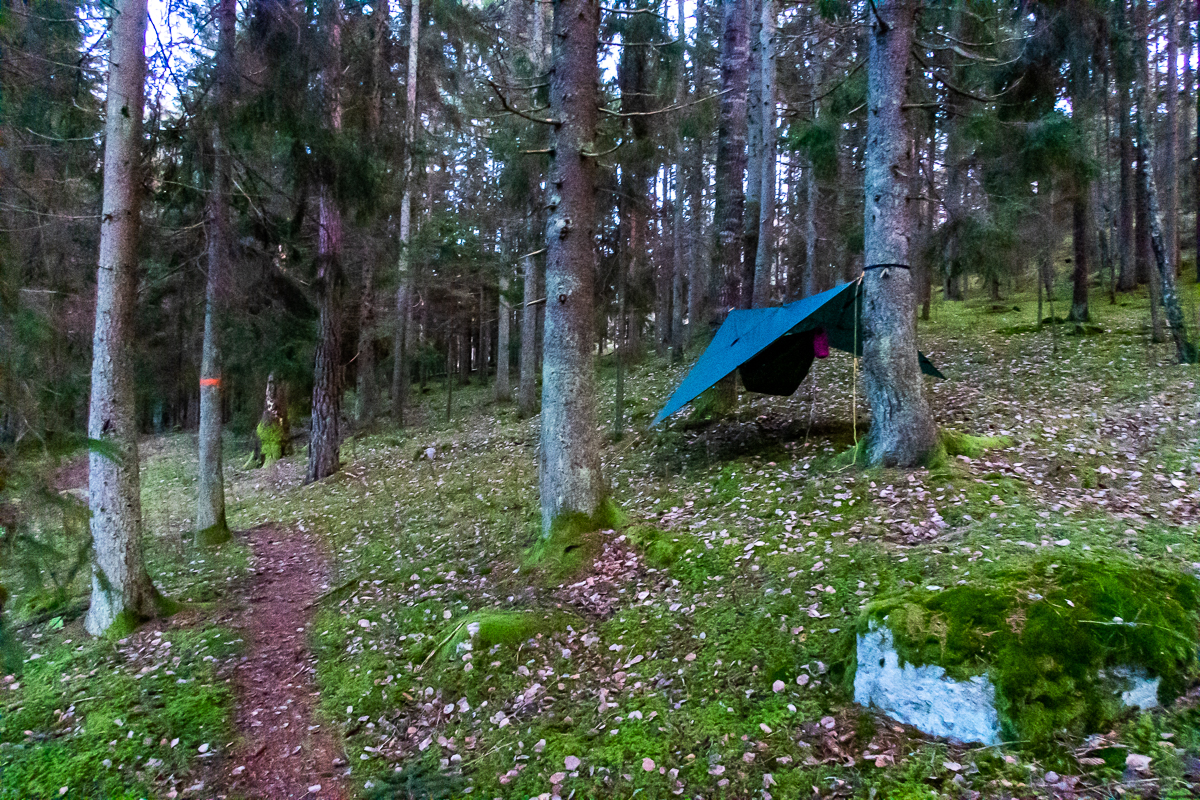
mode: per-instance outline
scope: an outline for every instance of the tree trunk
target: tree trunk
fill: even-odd
[[[508,275],[502,273],[499,278],[499,290],[497,343],[496,362],[497,366],[495,392],[496,399],[500,402],[509,402],[512,398],[511,384],[509,372],[510,362],[510,336],[511,304],[507,295],[510,288],[510,280]]]
[[[657,189],[659,182],[654,179],[650,196],[650,213],[648,221],[646,249],[653,254],[650,267],[655,287],[654,319],[655,352],[658,357],[666,357],[670,346],[672,302],[673,243],[668,245],[665,235],[665,218],[670,209],[664,197],[659,197]]]
[[[601,474],[593,360],[595,249],[593,245],[595,217],[595,158],[589,153],[595,146],[597,116],[599,5],[598,0],[556,0],[553,28],[553,69],[550,81],[550,111],[557,121],[553,136],[553,168],[549,186],[552,211],[546,233],[548,247],[539,477],[543,532],[547,536],[556,522],[577,515],[594,516],[608,494]]]
[[[1137,285],[1134,256],[1134,201],[1135,191],[1133,169],[1133,139],[1131,123],[1130,91],[1133,74],[1128,38],[1130,32],[1125,11],[1126,0],[1116,2],[1117,27],[1115,58],[1116,88],[1118,101],[1119,173],[1118,254],[1119,273],[1117,286],[1120,291],[1132,291]]]
[[[771,300],[771,267],[775,249],[774,229],[776,205],[776,152],[777,148],[776,113],[776,28],[777,0],[759,0],[762,7],[760,31],[761,84],[760,99],[762,109],[760,115],[762,128],[759,230],[756,242],[752,306],[756,308],[766,307]]]
[[[715,185],[715,211],[718,263],[723,278],[720,302],[722,319],[730,308],[748,308],[751,297],[741,292],[743,262],[744,198],[743,183],[746,171],[748,66],[746,21],[746,0],[722,0],[723,28],[721,46],[721,94]]]
[[[376,333],[375,252],[369,250],[363,258],[359,315],[359,334],[356,361],[356,396],[355,419],[360,426],[370,425],[377,415],[378,399],[375,345]],[[390,21],[388,3],[377,3],[373,6],[371,21],[373,44],[372,52],[371,93],[367,127],[373,149],[380,153],[384,80],[388,68],[385,63]]]
[[[684,201],[682,171],[682,147],[678,142],[673,173],[674,198],[673,203],[673,248],[670,346],[673,362],[682,361],[684,336],[683,327],[685,298],[684,293],[684,277],[686,270],[684,225]]]
[[[470,385],[473,334],[472,318],[467,310],[457,341],[457,364],[460,385],[465,387]]]
[[[523,417],[529,417],[536,413],[538,408],[536,372],[538,301],[538,273],[534,256],[526,254],[523,259],[524,300],[521,310],[521,336],[519,356],[518,412]]]
[[[1148,201],[1145,191],[1144,174],[1147,168],[1147,159],[1146,152],[1139,141],[1135,149],[1137,156],[1137,164],[1134,176],[1136,184],[1135,195],[1135,272],[1138,284],[1146,284],[1150,282],[1152,253],[1149,230],[1150,226],[1149,222]]]
[[[912,168],[908,175],[908,185],[907,190],[909,199],[911,235],[910,240],[910,251],[913,255],[911,261],[915,262],[912,266],[914,290],[914,308],[919,307],[924,295],[924,288],[927,277],[926,259],[922,257],[926,237],[924,203],[918,199],[922,193],[923,180],[921,143],[922,131],[913,123],[910,128],[910,161]]]
[[[1188,340],[1182,310],[1176,288],[1174,265],[1171,261],[1171,250],[1162,230],[1159,214],[1157,195],[1152,169],[1148,168],[1140,173],[1142,190],[1146,198],[1150,238],[1156,267],[1162,305],[1175,346],[1178,360],[1182,363],[1193,363],[1196,359],[1195,346]],[[1148,65],[1144,62],[1139,66],[1135,80],[1135,103],[1137,110],[1135,118],[1135,131],[1147,164],[1153,164],[1153,143],[1149,135],[1147,99]]]
[[[867,444],[867,461],[871,466],[918,466],[938,445],[938,432],[925,397],[924,386],[918,363],[912,277],[909,262],[909,214],[905,176],[912,168],[906,125],[902,108],[907,93],[909,52],[912,45],[915,10],[908,0],[884,0],[871,20],[867,74],[867,136],[865,162],[865,253],[867,266],[862,283],[863,366],[866,392],[872,411],[872,423]],[[887,264],[904,266],[878,268]]]
[[[1178,0],[1164,0],[1166,5],[1165,15],[1167,60],[1165,102],[1167,132],[1164,143],[1163,170],[1162,232],[1172,268],[1178,271],[1179,261],[1179,244],[1178,237],[1179,225],[1178,174],[1179,131],[1178,120],[1178,65],[1179,49]]]
[[[291,454],[291,435],[285,387],[276,381],[274,373],[270,373],[268,377],[265,391],[263,412],[256,428],[256,448],[250,462],[266,467]]]
[[[746,103],[747,117],[746,192],[744,207],[741,285],[739,290],[742,302],[741,307],[748,308],[753,305],[761,211],[763,170],[764,165],[762,105],[763,101],[762,42],[762,13],[765,0],[743,0],[748,24],[747,97]]]
[[[404,133],[404,156],[401,177],[404,183],[400,212],[398,280],[393,350],[392,403],[393,418],[397,426],[404,426],[404,405],[407,400],[409,378],[407,360],[408,341],[414,280],[410,246],[413,192],[415,179],[413,172],[413,152],[415,145],[417,126],[417,90],[420,24],[420,0],[410,0],[409,35]]]
[[[206,301],[200,384],[199,459],[198,497],[195,541],[197,545],[216,545],[231,538],[226,519],[222,456],[222,377],[220,347],[220,327],[226,291],[225,282],[232,251],[229,212],[230,165],[226,147],[230,103],[232,99],[236,13],[236,0],[218,0],[216,14],[219,30],[213,102],[216,120],[213,129],[213,169],[206,210],[208,219]]]
[[[623,439],[624,373],[628,355],[628,304],[627,299],[629,252],[637,244],[629,236],[621,235],[618,240],[616,288],[617,309],[614,348],[615,376],[612,437],[615,442]],[[628,219],[628,214],[622,214],[622,219]]]
[[[132,363],[133,321],[138,261],[141,191],[141,165],[147,13],[146,0],[115,0],[112,16],[106,110],[103,195],[97,280],[88,437],[97,443],[89,452],[89,502],[93,555],[91,601],[84,625],[95,637],[112,631],[122,636],[139,622],[158,614],[163,604],[147,573],[143,556],[139,466]]]
[[[698,132],[688,153],[687,166],[688,197],[689,203],[688,234],[689,256],[687,345],[694,340],[702,325],[710,320],[712,298],[709,292],[712,281],[712,264],[711,249],[703,244],[705,240],[704,221],[704,188],[705,184],[703,135]],[[699,95],[700,90],[697,85],[695,94]]]
[[[957,98],[952,91],[947,93],[947,102],[950,107],[946,124],[946,157],[945,202],[947,219],[945,224],[949,227],[945,241],[943,270],[944,284],[944,301],[963,301],[963,294],[961,285],[960,246],[959,229],[963,216],[962,138],[959,130]]]
[[[678,363],[683,359],[686,333],[684,329],[685,303],[689,303],[690,298],[685,299],[685,277],[687,270],[685,223],[684,160],[685,148],[682,133],[685,112],[681,110],[676,120],[677,128],[674,139],[673,202],[673,224],[672,316],[671,337],[672,361]],[[688,94],[687,74],[681,62],[676,79],[676,104],[680,106],[685,104]],[[676,7],[678,33],[681,45],[686,49],[687,34],[685,0],[677,0]]]
[[[478,338],[478,346],[477,350],[478,358],[479,381],[480,385],[486,385],[490,377],[491,361],[491,323],[487,313],[487,297],[486,288],[481,285],[480,290]]]
[[[311,425],[306,482],[312,482],[332,475],[340,469],[340,435],[343,368],[341,364],[341,321],[343,278],[341,261],[342,241],[342,215],[331,185],[320,186],[318,216],[317,275],[316,286],[319,298],[318,339],[315,356]],[[340,87],[340,54],[341,21],[338,0],[327,0],[331,62],[322,73],[331,131],[338,132],[342,126]]]
[[[1089,249],[1090,229],[1088,223],[1088,193],[1086,188],[1077,186],[1072,203],[1073,235],[1073,283],[1072,306],[1067,320],[1077,323],[1089,321],[1088,294],[1089,266]]]
[[[926,238],[932,236],[934,223],[936,218],[935,187],[937,143],[936,126],[936,118],[932,113],[929,119],[925,181],[922,188],[927,198],[921,204]],[[929,321],[931,314],[933,267],[933,260],[929,257],[924,257],[921,272],[921,320]]]

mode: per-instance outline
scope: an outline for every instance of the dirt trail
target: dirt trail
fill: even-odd
[[[325,559],[316,542],[301,532],[266,525],[247,533],[252,550],[251,573],[241,588],[239,624],[247,644],[246,659],[237,667],[235,678],[238,700],[235,724],[244,744],[227,759],[221,782],[232,796],[268,800],[343,800],[350,795],[342,779],[346,764],[335,739],[312,719],[318,693],[311,679],[314,660],[307,646],[305,628],[311,613],[310,603],[320,594],[327,577]]]

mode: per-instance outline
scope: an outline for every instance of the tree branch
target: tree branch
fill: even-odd
[[[871,9],[880,27],[880,33],[887,33],[890,29],[890,27],[882,18],[874,0],[868,0]]]
[[[669,106],[652,111],[642,112],[617,112],[601,106],[598,110],[602,113],[613,117],[624,118],[651,116],[678,110],[699,104],[728,93],[733,89],[727,89],[687,103]]]
[[[510,104],[498,85],[493,80],[488,79],[488,83],[501,103],[504,109],[509,112],[529,121],[542,124],[557,126],[562,123],[558,120],[541,118],[535,117],[514,107]]]
[[[625,143],[620,140],[617,144],[608,150],[597,153],[582,151],[580,154],[585,157],[592,158],[599,158],[614,152]]]

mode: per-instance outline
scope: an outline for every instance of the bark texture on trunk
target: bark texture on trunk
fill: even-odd
[[[672,239],[673,243],[671,287],[671,319],[670,344],[672,360],[677,362],[682,360],[683,352],[684,298],[684,277],[686,270],[683,201],[682,169],[680,163],[682,159],[682,147],[678,145],[673,173],[674,198],[673,203]]]
[[[762,198],[762,175],[764,164],[763,144],[762,91],[762,13],[764,0],[744,0],[748,21],[747,101],[747,122],[746,189],[743,226],[743,261],[740,290],[743,307],[751,307],[753,303],[756,268],[755,260],[758,248]]]
[[[498,402],[509,402],[512,398],[510,371],[510,336],[511,304],[507,296],[510,286],[510,280],[508,274],[502,274],[499,278],[499,291],[496,362],[496,373],[495,396]]]
[[[1129,29],[1124,0],[1119,0],[1115,5],[1117,20],[1114,54],[1118,123],[1119,192],[1118,209],[1117,250],[1118,271],[1117,288],[1121,291],[1132,291],[1137,285],[1134,256],[1134,201],[1135,191],[1133,169],[1133,136],[1130,118],[1131,114],[1130,96],[1133,73],[1128,41]]]
[[[1156,266],[1160,299],[1176,350],[1177,359],[1182,363],[1196,362],[1196,349],[1188,338],[1176,285],[1175,265],[1171,261],[1172,253],[1162,227],[1152,169],[1148,168],[1141,171],[1139,176],[1146,199],[1150,241]],[[1154,153],[1153,142],[1148,134],[1149,127],[1147,119],[1148,67],[1144,62],[1139,68],[1135,81],[1135,102],[1137,110],[1135,118],[1135,130],[1141,150],[1145,155],[1147,164],[1153,164]]]
[[[141,153],[143,120],[146,30],[148,17],[146,0],[117,0],[113,7],[106,106],[104,177],[88,429],[88,438],[103,443],[92,447],[89,457],[89,502],[93,555],[91,602],[84,625],[89,633],[98,636],[110,631],[121,634],[158,613],[162,602],[146,571],[143,554],[137,428],[131,355],[141,204]]]
[[[341,360],[341,318],[344,283],[341,261],[342,241],[342,214],[330,184],[320,186],[318,215],[317,270],[316,286],[319,296],[318,340],[315,355],[311,423],[306,482],[312,482],[332,475],[340,469],[340,456],[343,371]],[[334,132],[341,131],[340,61],[335,54],[323,74],[329,126]],[[341,22],[338,0],[327,0],[328,30],[332,54],[340,53]]]
[[[689,347],[701,330],[701,326],[709,321],[712,298],[709,293],[712,277],[712,266],[711,249],[703,244],[706,240],[704,228],[704,190],[706,179],[704,171],[703,138],[698,135],[693,141],[687,159],[687,175],[689,210],[687,229],[689,247],[688,318],[686,329],[686,343]],[[695,93],[699,96],[700,90],[697,85]]]
[[[1088,293],[1089,267],[1089,249],[1090,232],[1088,206],[1089,196],[1087,188],[1077,187],[1075,196],[1072,203],[1073,237],[1073,284],[1072,305],[1068,320],[1080,324],[1089,320]]]
[[[682,361],[685,345],[685,307],[690,305],[690,299],[685,296],[687,269],[687,239],[685,231],[685,190],[684,167],[685,145],[681,130],[685,112],[681,111],[677,118],[677,128],[674,139],[673,190],[673,236],[672,301],[671,344],[672,362]],[[680,63],[676,80],[675,104],[682,106],[687,101],[688,87],[686,70]],[[676,9],[679,40],[686,49],[687,38],[685,1],[677,0]]]
[[[537,351],[538,291],[538,272],[534,256],[526,254],[523,259],[524,301],[521,308],[520,322],[521,326],[521,336],[519,356],[518,412],[523,417],[533,416],[538,410],[536,361]]]
[[[409,47],[407,64],[405,121],[404,126],[405,145],[402,173],[404,188],[401,200],[399,240],[400,250],[398,266],[399,277],[396,302],[396,316],[394,324],[392,392],[392,414],[396,425],[404,426],[404,406],[407,400],[409,378],[407,356],[413,288],[413,271],[410,247],[413,191],[414,187],[413,158],[417,125],[417,90],[420,22],[420,0],[411,0],[409,22]]]
[[[544,334],[543,379],[539,473],[543,530],[547,535],[555,521],[567,515],[594,515],[608,494],[601,473],[593,359],[595,248],[595,158],[588,154],[594,147],[597,118],[599,0],[554,0],[553,70],[550,82],[551,112],[557,121],[553,136],[553,165],[549,189],[552,212],[547,225],[546,308]]]
[[[938,446],[938,432],[927,403],[917,355],[912,270],[905,268],[871,268],[883,264],[909,264],[909,204],[905,177],[911,169],[908,133],[902,108],[907,93],[909,54],[912,44],[915,11],[909,0],[884,0],[871,20],[868,61],[867,134],[865,165],[865,270],[862,287],[863,372],[873,419],[865,451],[869,465],[909,467],[918,465]]]
[[[368,252],[363,259],[359,313],[359,333],[356,360],[356,396],[355,419],[360,426],[370,425],[377,415],[379,390],[377,385],[375,344],[376,334],[375,252]],[[371,28],[373,37],[370,104],[367,122],[368,133],[374,148],[379,149],[382,121],[383,98],[390,20],[389,3],[376,3],[372,11]]]
[[[263,412],[256,428],[256,450],[247,464],[251,463],[266,467],[278,460],[291,454],[291,433],[285,385],[276,381],[274,373],[268,375],[264,396]]]
[[[1179,265],[1178,218],[1179,207],[1178,176],[1179,127],[1178,122],[1178,63],[1179,51],[1178,0],[1165,0],[1165,15],[1167,64],[1165,95],[1166,125],[1167,129],[1163,149],[1163,171],[1162,232],[1168,252],[1170,264],[1177,270]]]
[[[752,306],[756,308],[766,307],[771,300],[771,275],[775,244],[774,229],[776,205],[776,159],[777,143],[776,120],[776,49],[775,44],[777,7],[776,0],[760,0],[762,11],[760,30],[761,85],[760,98],[762,109],[760,115],[762,128],[759,230],[756,242]]]
[[[932,236],[936,214],[936,205],[934,199],[937,195],[936,188],[936,163],[937,149],[936,118],[931,114],[928,131],[925,179],[923,189],[926,197],[921,206],[921,213],[924,221],[923,227],[926,238]],[[929,321],[931,312],[933,277],[933,258],[925,257],[921,272],[921,320]]]
[[[720,303],[722,317],[732,308],[749,308],[750,296],[742,297],[741,287],[743,263],[744,195],[743,183],[746,170],[748,65],[746,0],[722,0],[723,27],[721,45],[721,94],[715,184],[715,222],[717,229],[716,252],[722,279]]]
[[[206,303],[200,379],[199,464],[197,513],[195,539],[196,545],[216,545],[231,538],[226,519],[222,455],[222,376],[220,342],[220,328],[225,296],[225,282],[232,254],[229,211],[230,165],[226,145],[230,104],[232,100],[236,11],[236,0],[218,0],[216,15],[219,31],[213,103],[216,117],[212,135],[213,151],[212,180],[207,199],[207,254]]]
[[[1139,142],[1135,148],[1137,163],[1134,173],[1135,187],[1135,197],[1134,267],[1137,283],[1148,284],[1151,279],[1153,253],[1150,242],[1148,202],[1145,187],[1144,174],[1147,170],[1147,153]]]

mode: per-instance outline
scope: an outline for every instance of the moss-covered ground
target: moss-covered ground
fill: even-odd
[[[92,639],[81,627],[89,576],[86,567],[69,580],[61,563],[44,565],[51,570],[36,581],[26,574],[30,553],[19,544],[0,565],[0,581],[15,590],[5,610],[6,624],[19,655],[0,678],[0,798],[18,800],[67,797],[121,800],[186,795],[187,790],[212,779],[213,767],[232,744],[233,695],[228,672],[243,650],[238,632],[221,623],[226,586],[241,575],[247,562],[244,548],[234,541],[214,550],[193,547],[194,457],[183,438],[145,442],[143,449],[143,499],[149,567],[157,585],[171,601],[181,601],[184,607],[171,618],[148,623],[123,639]],[[59,508],[29,515],[24,531],[62,554],[76,552],[82,532],[65,523]]]
[[[865,401],[854,402],[851,361],[839,354],[819,363],[793,398],[743,397],[735,418],[702,428],[673,422],[654,432],[645,427],[685,370],[649,356],[626,371],[628,433],[602,454],[620,518],[613,529],[582,537],[591,563],[558,572],[540,567],[531,554],[540,537],[536,468],[537,420],[520,420],[512,406],[494,404],[489,386],[455,387],[454,415],[446,419],[443,387],[418,395],[411,428],[349,439],[340,475],[302,488],[303,450],[262,470],[230,470],[230,527],[276,522],[314,533],[329,544],[334,572],[312,627],[322,716],[344,741],[354,786],[366,796],[471,798],[792,797],[926,798],[968,796],[1193,796],[1200,760],[1200,704],[1190,684],[1168,710],[1114,719],[1094,737],[1063,731],[1051,756],[1015,744],[981,749],[932,742],[854,707],[846,687],[846,666],[859,616],[868,603],[912,587],[994,586],[1013,573],[1084,561],[1154,567],[1167,575],[1200,570],[1200,441],[1195,368],[1172,365],[1170,345],[1149,344],[1145,296],[1122,297],[1114,307],[1097,291],[1091,314],[1104,333],[1072,337],[1067,326],[1037,328],[1035,299],[1015,294],[996,312],[991,302],[935,303],[933,320],[920,326],[921,347],[950,379],[928,384],[933,407],[948,436],[946,459],[914,472],[862,471],[841,458],[870,425]],[[155,562],[160,581],[181,600],[210,601],[240,568],[233,557],[218,566],[183,542],[187,504],[160,499],[190,492],[194,437],[158,439],[150,460],[166,479],[146,512],[168,557]],[[611,420],[613,369],[600,362],[601,412]],[[1125,767],[1128,754],[1148,756],[1145,772]],[[1194,319],[1198,296],[1188,285],[1184,301]],[[6,744],[0,765],[13,763],[13,744]]]

